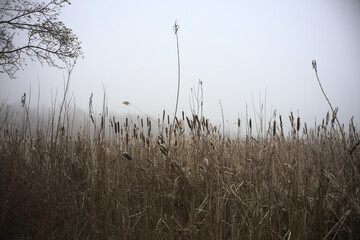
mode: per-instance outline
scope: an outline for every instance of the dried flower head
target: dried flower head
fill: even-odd
[[[316,60],[312,60],[312,66],[315,71],[317,71],[317,67]]]
[[[174,26],[174,31],[176,35],[178,31],[178,30],[180,27],[177,23],[177,21],[176,19]]]
[[[23,108],[25,106],[26,98],[26,94],[25,92],[21,98],[21,102]]]

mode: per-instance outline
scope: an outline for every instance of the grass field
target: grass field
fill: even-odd
[[[208,119],[196,115],[188,117],[183,115],[172,124],[164,113],[163,118],[157,122],[149,119],[140,119],[118,123],[114,118],[103,118],[92,132],[85,126],[70,134],[63,125],[58,125],[52,121],[52,128],[30,130],[29,118],[25,117],[21,127],[11,123],[10,119],[2,119],[0,143],[0,235],[5,239],[360,239],[360,166],[359,132],[351,121],[348,129],[340,129],[335,122],[335,116],[327,115],[320,125],[311,128],[302,123],[300,118],[289,115],[291,129],[285,133],[283,127],[284,117],[279,116],[268,122],[267,131],[260,136],[255,131],[250,118],[238,123],[239,128],[243,127],[247,130],[243,137],[231,138],[224,136],[218,127],[212,126]],[[89,125],[95,125],[93,118],[89,115]],[[151,129],[158,125],[157,134]],[[25,112],[29,110],[23,101]]]

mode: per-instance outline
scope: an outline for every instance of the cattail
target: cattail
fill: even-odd
[[[289,119],[291,124],[292,130],[294,127],[294,117],[292,111],[290,115],[289,114]]]
[[[170,125],[170,117],[168,113],[167,118],[168,125]]]
[[[126,122],[125,127],[128,127],[128,118],[126,118]]]
[[[135,127],[133,130],[133,135],[136,140],[137,138],[137,129]]]
[[[158,140],[159,140],[158,144],[165,144],[165,141],[162,136],[158,136]]]
[[[329,111],[328,113],[327,111],[326,118],[326,125],[328,125],[330,117]]]
[[[165,110],[163,110],[163,115],[162,122],[166,121],[165,120]]]
[[[276,120],[274,120],[273,125],[273,136],[276,136]]]
[[[168,151],[165,146],[161,145],[160,147],[160,151],[166,156],[168,155]]]
[[[201,117],[200,123],[201,123],[202,130],[205,130],[205,124],[204,117]]]
[[[104,116],[102,116],[101,119],[101,130],[105,129],[104,128]]]
[[[116,124],[115,122],[115,134],[119,133],[118,132],[117,122]]]
[[[141,117],[141,128],[143,128],[143,119]]]
[[[280,125],[281,133],[281,137],[284,138],[283,124],[282,117],[283,116],[279,115]]]
[[[188,117],[186,117],[189,128],[192,130],[192,125]]]
[[[300,117],[298,117],[297,120],[297,132],[299,132],[300,128]]]
[[[199,119],[197,115],[194,116],[194,117],[198,125],[199,130],[201,128],[201,124]]]
[[[182,120],[185,120],[184,113],[184,111],[182,111]]]
[[[237,123],[238,127],[240,127],[240,118],[238,118],[238,122]]]
[[[126,159],[131,160],[132,160],[131,156],[126,152],[123,152],[122,154]]]

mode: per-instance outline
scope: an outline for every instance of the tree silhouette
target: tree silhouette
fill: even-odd
[[[70,4],[69,0],[52,0],[48,3],[25,0],[7,0],[0,5],[0,72],[8,75],[13,79],[15,72],[27,65],[24,57],[28,57],[33,61],[38,61],[42,64],[46,63],[50,66],[60,68],[74,63],[78,57],[83,55],[78,37],[73,33],[71,29],[66,27],[64,23],[58,20],[61,9],[66,4]]]

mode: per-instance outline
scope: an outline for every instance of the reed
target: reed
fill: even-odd
[[[326,127],[330,122],[330,116],[325,116],[323,124],[310,127],[290,114],[289,121],[293,126],[286,137],[283,132],[281,115],[273,120],[271,138],[263,139],[261,134],[255,134],[253,123],[249,118],[247,136],[228,138],[206,119],[198,116],[184,116],[185,122],[175,119],[175,125],[166,119],[164,111],[162,125],[165,134],[151,134],[151,120],[147,119],[145,124],[138,118],[139,125],[127,118],[121,122],[112,117],[113,127],[109,124],[110,134],[100,137],[98,132],[90,133],[86,126],[67,137],[60,134],[58,138],[46,135],[46,129],[41,129],[33,137],[27,132],[4,131],[11,128],[11,118],[3,124],[0,139],[0,211],[1,215],[0,234],[5,239],[44,239],[251,239],[358,239],[360,230],[359,184],[360,152],[355,146],[351,154],[343,146],[343,138],[339,129]],[[345,140],[350,147],[359,142],[359,131],[351,120]],[[171,130],[173,130],[172,145],[168,144]],[[91,114],[87,120],[92,123]]]

